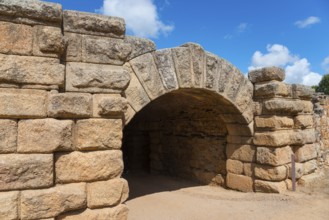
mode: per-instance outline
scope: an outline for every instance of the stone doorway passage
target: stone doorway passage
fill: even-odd
[[[202,89],[180,89],[163,95],[151,102],[135,115],[128,125],[125,126],[123,134],[123,153],[125,168],[125,175],[129,181],[129,174],[136,176],[136,173],[147,173],[168,175],[194,181],[201,184],[221,185],[225,186],[226,168],[226,163],[227,159],[226,152],[228,130],[226,124],[222,118],[227,116],[232,113],[232,105],[217,93]]]

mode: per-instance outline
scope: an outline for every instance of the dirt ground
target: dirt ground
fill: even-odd
[[[143,174],[127,176],[130,187],[130,198],[126,203],[130,210],[128,220],[216,220],[223,219],[246,220],[287,220],[291,219],[306,220],[329,220],[329,177],[315,187],[309,189],[298,187],[296,192],[288,192],[281,194],[243,193],[212,186],[201,186],[191,182],[172,177],[156,175]]]

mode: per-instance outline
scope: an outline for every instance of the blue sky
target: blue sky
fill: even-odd
[[[68,0],[51,0],[63,5],[64,9],[76,10],[101,13],[108,15],[125,17],[127,25],[127,34],[140,36],[152,39],[156,44],[158,49],[178,46],[186,42],[195,42],[201,44],[205,49],[226,59],[237,67],[244,73],[259,67],[275,65],[286,69],[287,83],[299,83],[309,85],[317,84],[323,74],[329,73],[329,0],[205,0],[201,1],[173,0],[82,0],[78,1]]]

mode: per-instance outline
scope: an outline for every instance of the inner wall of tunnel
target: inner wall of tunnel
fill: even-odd
[[[204,184],[223,185],[226,174],[226,149],[228,132],[223,117],[229,113],[232,113],[232,105],[219,95],[209,91],[201,89],[181,89],[166,94],[156,99],[151,102],[135,115],[133,119],[125,126],[123,134],[123,151],[125,167],[125,173],[135,173],[146,172],[173,176],[195,181]]]

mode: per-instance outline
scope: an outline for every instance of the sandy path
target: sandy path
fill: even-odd
[[[198,186],[193,183],[176,179],[172,177],[144,175],[140,178],[134,176],[128,177],[131,190],[131,198],[126,202],[130,210],[128,220],[214,220],[223,219],[246,220],[279,220],[283,219],[314,220],[329,220],[329,192],[328,188],[317,189],[312,192],[304,190],[296,192],[288,192],[285,194],[242,193],[224,189],[219,187],[203,186]]]

